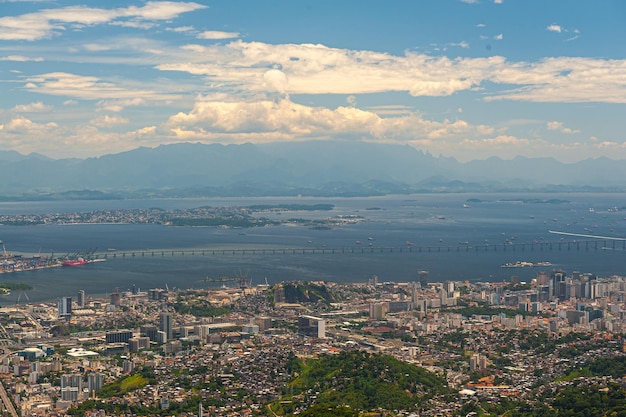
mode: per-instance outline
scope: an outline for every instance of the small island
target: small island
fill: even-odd
[[[280,215],[291,212],[326,212],[334,210],[333,204],[270,204],[266,205],[253,205],[245,207],[214,207],[206,206],[188,209],[165,210],[160,208],[135,209],[98,210],[87,212],[39,214],[0,215],[0,225],[23,226],[61,224],[159,224],[167,226],[244,228],[261,227],[285,224],[285,220],[270,219],[263,217],[271,213]],[[320,219],[316,222],[327,222],[334,226],[338,223],[345,223],[345,215],[341,222],[336,219],[343,216],[338,216],[329,220]]]
[[[0,295],[10,295],[12,290],[22,290],[20,291],[32,290],[32,286],[22,283],[16,283],[0,282]]]

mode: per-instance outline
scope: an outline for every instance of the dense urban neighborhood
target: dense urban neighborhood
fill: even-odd
[[[380,282],[376,276],[364,283],[298,282],[251,286],[245,280],[225,281],[220,288],[196,290],[138,289],[112,293],[106,298],[93,298],[81,290],[54,303],[20,304],[3,308],[0,314],[3,351],[0,373],[7,396],[0,395],[7,415],[36,416],[201,416],[332,416],[458,416],[621,415],[626,409],[626,390],[623,377],[626,372],[624,305],[626,279],[554,270],[538,273],[531,282],[520,282],[517,276],[500,283],[429,282],[428,271],[418,271],[414,282]]]

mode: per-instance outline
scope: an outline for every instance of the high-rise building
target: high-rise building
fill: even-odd
[[[162,289],[158,288],[159,289],[151,289],[148,291],[149,299],[155,301],[165,299],[167,295],[166,291]]]
[[[254,319],[255,324],[259,325],[259,329],[260,331],[264,331],[272,327],[272,320],[270,317],[264,316],[259,316]]]
[[[120,306],[121,300],[121,294],[117,291],[116,291],[110,294],[110,304],[116,306],[116,307]]]
[[[184,326],[179,326],[173,330],[173,334],[175,338],[185,338],[189,336],[189,333],[190,329]]]
[[[552,291],[551,295],[556,298],[562,301],[567,299],[566,292],[566,281],[567,279],[566,272],[562,270],[553,270],[551,274],[551,278],[550,282]]]
[[[550,279],[548,275],[545,271],[542,271],[538,272],[536,277],[537,281],[537,284],[541,286],[549,285]]]
[[[209,334],[210,332],[210,328],[208,325],[204,324],[202,325],[196,325],[194,328],[194,332],[197,337],[203,342],[206,342]]]
[[[68,321],[71,317],[72,309],[72,298],[70,297],[63,297],[59,299],[58,304],[58,317],[60,318],[64,318]]]
[[[81,308],[85,306],[85,291],[83,290],[79,290],[77,296],[77,303],[78,307],[82,307]]]
[[[89,395],[91,396],[97,391],[102,388],[103,384],[103,378],[102,374],[98,373],[90,373],[92,374],[88,374],[87,378],[88,388]]]
[[[126,330],[119,331],[113,331],[105,333],[105,339],[106,343],[127,343],[129,339],[133,337],[132,331]]]
[[[156,335],[156,339],[155,341],[159,344],[164,344],[168,341],[166,333],[162,331],[158,331]]]
[[[298,317],[298,329],[299,333],[320,338],[325,338],[325,320],[321,318],[307,315],[302,315]]]
[[[384,319],[386,314],[389,312],[389,303],[387,302],[383,302],[381,303],[371,303],[369,306],[369,317],[375,319],[380,320]]]
[[[80,398],[80,393],[82,392],[82,388],[83,382],[82,375],[76,374],[66,374],[61,376],[61,394],[62,400],[67,401],[78,401]]]
[[[164,312],[159,314],[159,330],[165,333],[168,341],[173,339],[173,317],[171,313]]]
[[[140,329],[140,335],[143,336],[147,337],[152,341],[157,341],[157,336],[158,328],[155,326],[141,326]]]
[[[122,364],[123,372],[126,373],[131,373],[134,369],[135,365],[133,361],[129,360],[124,360]]]
[[[420,270],[419,272],[418,270],[418,278],[422,289],[423,288],[428,288],[429,272],[424,270]]]
[[[144,349],[148,349],[150,346],[150,339],[147,337],[133,337],[128,340],[129,347],[129,351],[132,352],[137,352],[140,350]]]
[[[470,370],[473,371],[484,372],[490,364],[490,362],[488,358],[484,355],[479,353],[476,353],[470,357]]]

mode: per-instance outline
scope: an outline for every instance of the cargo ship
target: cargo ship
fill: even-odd
[[[79,257],[75,259],[70,259],[66,258],[65,260],[61,262],[61,265],[64,266],[69,267],[80,266],[97,262],[103,262],[107,259],[102,258],[90,259],[86,259],[82,257]]]
[[[90,262],[81,257],[80,257],[76,259],[66,259],[62,262],[62,266],[77,266],[84,265]]]

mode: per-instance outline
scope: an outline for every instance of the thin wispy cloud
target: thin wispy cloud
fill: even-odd
[[[8,56],[0,57],[0,61],[5,61],[24,62],[42,62],[44,58],[38,57],[30,57],[19,55],[12,55]]]
[[[147,2],[142,7],[131,6],[124,8],[111,9],[69,6],[57,9],[44,9],[40,11],[16,16],[8,16],[0,17],[0,40],[20,40],[33,41],[58,36],[73,25],[84,25],[89,26],[107,24],[126,26],[148,29],[154,26],[149,21],[166,21],[174,18],[183,13],[190,12],[207,7],[196,3],[172,2]]]
[[[183,32],[181,33],[187,32],[191,32],[195,30],[193,26],[182,26],[180,27],[170,28],[166,28],[167,31],[178,32]]]
[[[92,125],[103,128],[108,128],[116,126],[128,124],[129,120],[125,118],[117,116],[104,115],[90,121]]]
[[[239,38],[240,34],[236,32],[211,31],[206,31],[197,35],[197,39],[217,40],[228,39]]]
[[[573,33],[573,35],[568,37],[569,38],[564,39],[565,42],[570,42],[579,38],[580,36],[580,30],[576,29],[577,28],[572,29],[568,29],[563,27],[563,26],[556,24],[551,24],[546,27],[546,31],[561,34],[569,34]]]
[[[469,43],[465,41],[462,41],[458,43],[451,43],[450,46],[459,47],[464,49],[468,49],[470,46],[470,44]]]
[[[54,108],[52,106],[44,104],[41,102],[34,102],[36,103],[24,104],[15,106],[12,110],[13,112],[22,113],[32,113],[49,112]]]

